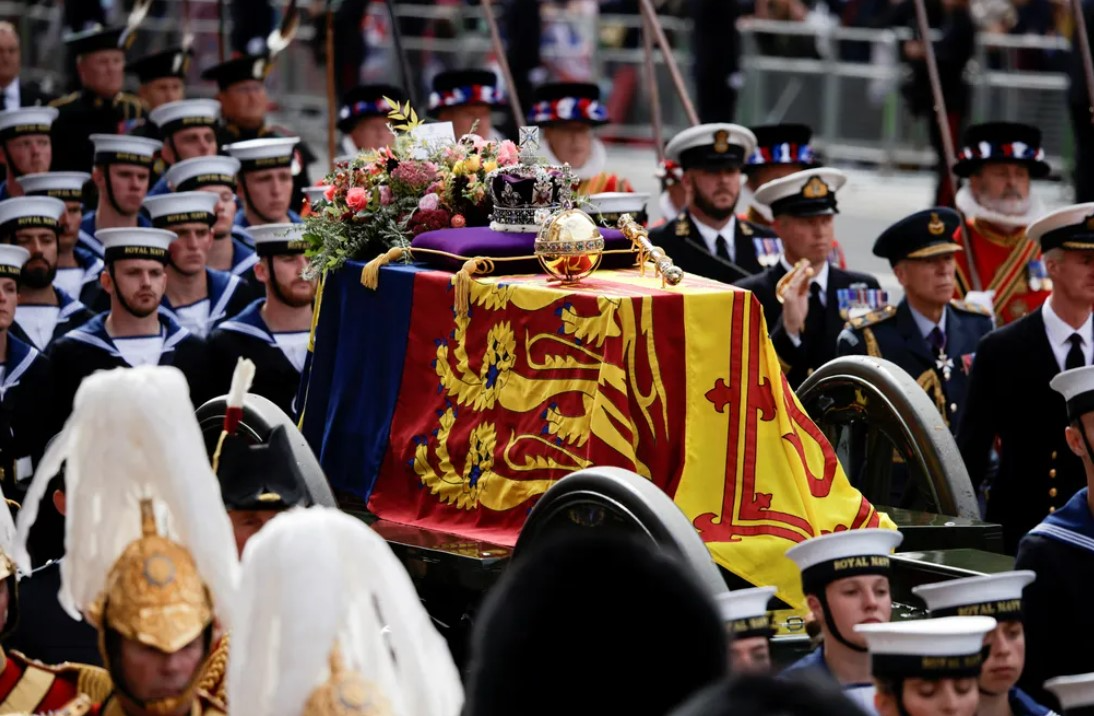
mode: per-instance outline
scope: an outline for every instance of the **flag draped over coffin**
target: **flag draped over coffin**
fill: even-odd
[[[327,281],[303,426],[336,487],[368,498],[370,509],[384,519],[512,545],[535,499],[566,474],[593,465],[616,465],[644,475],[670,495],[695,526],[720,565],[751,582],[779,586],[779,596],[796,607],[802,603],[796,567],[783,556],[787,548],[814,535],[851,528],[894,525],[848,483],[833,450],[785,382],[758,303],[750,293],[690,275],[681,286],[665,288],[634,270],[598,272],[577,287],[548,286],[542,276],[493,277],[472,282],[470,311],[464,317],[453,312],[451,274],[411,267],[386,267],[375,294],[359,285],[351,269]]]

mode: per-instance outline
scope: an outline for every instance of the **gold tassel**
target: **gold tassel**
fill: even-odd
[[[453,276],[454,292],[454,308],[458,316],[465,317],[469,312],[471,300],[471,285],[475,274],[488,274],[494,271],[494,261],[488,258],[478,257],[466,261],[458,272]]]
[[[410,249],[402,247],[394,247],[370,261],[363,267],[360,280],[362,285],[371,290],[376,290],[378,286],[378,278],[381,267],[395,261],[400,260],[409,255]]]

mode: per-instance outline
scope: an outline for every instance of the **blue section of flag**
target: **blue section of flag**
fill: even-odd
[[[390,427],[400,387],[409,331],[415,277],[423,268],[401,265],[383,267],[379,276],[380,290],[373,291],[360,285],[362,263],[350,262],[326,278],[314,343],[315,351],[310,355],[297,404],[303,411],[302,432],[318,458],[333,489],[368,500],[387,450]]]

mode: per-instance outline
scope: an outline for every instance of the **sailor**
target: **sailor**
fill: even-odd
[[[59,199],[35,196],[0,201],[0,242],[20,246],[28,251],[29,258],[22,268],[20,279],[18,306],[10,334],[43,352],[56,339],[91,319],[94,314],[77,299],[52,284],[57,270],[57,248],[61,217],[66,213],[65,203]]]
[[[221,122],[217,135],[218,146],[251,140],[293,136],[295,134],[282,127],[267,124],[267,112],[270,105],[265,83],[272,66],[272,59],[266,55],[245,55],[206,69],[201,75],[203,79],[217,82],[218,90],[215,97],[221,104]],[[305,143],[297,141],[291,163],[293,183],[293,191],[290,196],[291,208],[298,212],[303,200],[301,189],[311,184],[308,174],[308,168],[317,158]]]
[[[905,294],[897,307],[888,305],[859,316],[849,316],[849,324],[839,336],[837,355],[868,355],[892,361],[909,373],[929,395],[952,432],[956,432],[965,402],[968,380],[979,340],[993,329],[992,316],[982,306],[952,300],[955,277],[955,254],[963,249],[951,239],[962,218],[956,211],[941,206],[911,214],[889,227],[875,241],[873,254],[888,260]],[[862,289],[849,289],[848,307],[871,303],[860,296]]]
[[[343,134],[340,146],[342,153],[354,156],[361,152],[391,146],[396,138],[390,129],[388,115],[396,109],[390,105],[387,100],[391,100],[401,106],[408,101],[406,91],[393,85],[377,84],[356,86],[342,96],[338,117],[338,129]]]
[[[594,83],[560,82],[543,84],[535,89],[532,105],[528,113],[528,123],[542,127],[544,141],[541,150],[550,165],[569,164],[580,183],[578,193],[588,195],[609,192],[629,192],[634,190],[629,180],[607,170],[607,151],[603,143],[594,133],[595,128],[610,123],[607,108],[601,101],[600,88]]]
[[[302,223],[301,217],[290,208],[294,189],[291,167],[298,139],[294,137],[256,139],[228,145],[224,148],[229,155],[239,160],[241,166],[238,175],[238,196],[242,204],[235,217],[234,225],[245,230],[254,225],[278,223]]]
[[[254,537],[242,562],[240,584],[232,612],[238,625],[233,632],[234,652],[229,662],[228,696],[230,703],[239,704],[248,716],[335,716],[353,714],[412,714],[416,716],[450,716],[461,713],[463,689],[448,647],[426,612],[405,569],[386,542],[362,521],[330,507],[287,512]],[[288,595],[298,593],[301,583],[309,585],[306,601],[290,598],[269,599],[271,594]]]
[[[878,279],[867,274],[843,270],[831,265],[828,260],[834,242],[834,215],[838,213],[837,194],[848,178],[837,169],[820,168],[802,171],[767,183],[757,192],[756,200],[771,207],[774,218],[774,227],[782,241],[784,253],[777,263],[760,274],[740,281],[736,284],[753,292],[760,301],[769,332],[791,386],[796,388],[811,372],[836,356],[837,339],[847,320],[841,313],[840,291],[850,289],[878,290]],[[879,292],[866,295],[881,297]]]
[[[1021,538],[1014,568],[1032,570],[1037,578],[1024,591],[1024,621],[1026,644],[1026,666],[1019,685],[1037,701],[1054,708],[1061,704],[1045,688],[1046,679],[1094,671],[1094,655],[1073,647],[1075,634],[1094,633],[1094,615],[1090,608],[1090,587],[1086,580],[1078,577],[1094,567],[1094,503],[1090,496],[1094,482],[1094,367],[1087,366],[1061,372],[1052,379],[1051,388],[1061,396],[1066,406],[1054,406],[1066,415],[1066,427],[1062,429],[1069,457],[1076,456],[1082,467],[1086,485]],[[1050,416],[1033,411],[1037,406],[1031,406],[1026,423],[1032,433],[1034,424],[1049,421]]]
[[[957,208],[966,216],[965,232],[955,232],[954,240],[964,246],[967,237],[981,286],[973,285],[966,252],[957,255],[958,298],[965,298],[968,292],[975,291],[969,299],[992,304],[998,326],[1007,324],[1037,309],[1049,295],[1051,284],[1042,256],[1035,242],[1025,234],[1026,227],[1045,212],[1041,203],[1031,192],[1031,180],[1047,176],[1051,168],[1044,160],[1040,129],[1024,124],[995,122],[968,126],[953,170],[956,175],[970,180],[956,195]],[[992,294],[988,299],[976,290]]]
[[[24,174],[48,172],[52,161],[51,126],[58,116],[58,110],[52,107],[31,107],[20,109],[12,109],[0,112],[0,149],[6,169],[6,178],[0,185],[0,200],[24,195],[24,190],[19,180]]]
[[[493,125],[493,111],[508,109],[505,93],[499,86],[497,77],[493,71],[478,69],[458,69],[440,72],[434,77],[428,107],[429,113],[439,121],[452,123],[456,139],[473,132],[486,140],[499,140],[504,138]]]
[[[150,175],[156,152],[162,147],[160,141],[139,137],[94,134],[91,138],[95,148],[92,175],[92,180],[97,190],[98,200],[96,209],[85,214],[81,223],[80,244],[99,255],[103,256],[103,246],[96,236],[103,229],[152,226],[147,218],[139,212],[149,187]]]
[[[251,359],[258,367],[251,392],[268,398],[289,415],[295,415],[294,402],[307,354],[317,282],[302,277],[307,264],[303,224],[268,224],[251,227],[259,259],[254,269],[255,277],[265,286],[265,298],[256,300],[213,332],[209,339],[210,373],[213,389],[223,393],[228,391],[236,362],[242,357]]]
[[[978,712],[979,698],[977,681],[982,669],[984,640],[996,626],[995,620],[987,616],[953,616],[935,619],[908,621],[887,624],[871,623],[860,624],[854,628],[868,644],[873,678],[876,685],[876,710],[879,716],[975,716]]]
[[[731,674],[756,673],[768,673],[772,667],[769,640],[774,633],[768,611],[768,603],[777,590],[773,587],[760,587],[729,591],[715,596],[729,639],[729,670]]]
[[[18,712],[33,713],[43,712],[54,713],[81,694],[93,699],[102,699],[113,690],[109,677],[103,669],[90,665],[63,663],[58,666],[50,666],[28,658],[18,651],[0,649],[0,711],[6,714]],[[20,613],[20,592],[16,577],[17,569],[12,557],[16,547],[16,530],[9,509],[1,509],[0,514],[0,635],[6,643],[18,621]],[[0,493],[0,505],[5,502]]]
[[[83,187],[91,179],[91,175],[83,172],[47,172],[38,174],[29,174],[21,177],[20,183],[27,196],[45,196],[59,199],[65,203],[66,211],[61,217],[57,253],[57,268],[54,285],[90,308],[99,306],[102,294],[99,284],[99,275],[105,267],[102,259],[92,251],[78,244],[83,213]],[[84,243],[94,242],[93,237],[85,237]]]
[[[822,641],[819,647],[784,670],[784,675],[804,670],[832,679],[840,684],[849,698],[868,714],[874,713],[874,686],[871,680],[870,663],[866,640],[856,629],[857,625],[875,622],[888,622],[891,615],[892,601],[889,582],[890,570],[890,552],[903,541],[900,532],[884,529],[856,529],[814,537],[790,548],[785,555],[796,563],[801,572],[802,589],[813,617],[820,628]]]
[[[229,317],[241,311],[248,303],[249,295],[245,283],[236,275],[207,267],[207,255],[214,240],[211,228],[216,222],[219,197],[211,192],[193,191],[172,193],[146,199],[144,206],[155,228],[171,230],[178,238],[169,245],[170,259],[166,267],[167,285],[159,309],[192,334],[205,338],[213,328]]]
[[[742,189],[742,203],[746,209],[738,216],[760,225],[770,226],[773,220],[769,206],[757,203],[754,199],[755,192],[764,184],[796,172],[820,166],[811,143],[812,131],[809,126],[801,124],[778,124],[750,127],[757,141],[755,149],[747,159],[742,171],[747,179],[746,187]]]
[[[651,240],[669,254],[680,269],[726,283],[730,283],[760,272],[777,260],[776,241],[769,246],[764,240],[777,239],[773,231],[736,218],[734,214],[740,193],[740,169],[755,147],[755,138],[747,128],[732,124],[704,124],[684,130],[673,138],[666,147],[666,158],[681,167],[688,197],[687,208],[651,234]]]
[[[236,201],[237,179],[241,164],[236,158],[218,155],[184,160],[172,165],[165,176],[166,181],[172,191],[180,192],[199,191],[211,192],[218,197],[216,222],[212,228],[214,242],[209,252],[207,264],[210,268],[231,273],[243,279],[254,286],[256,282],[251,269],[259,260],[252,246],[253,241],[244,228],[235,225],[237,209]]]
[[[1063,716],[1090,716],[1094,711],[1094,673],[1056,677],[1045,682],[1044,687],[1054,695],[1061,706]]]
[[[35,348],[12,335],[10,330],[17,308],[18,284],[21,279],[23,266],[29,257],[29,251],[19,246],[0,245],[0,372],[0,481],[9,496],[20,497],[25,485],[20,482],[32,476],[49,439],[59,426],[52,409],[55,392],[55,377],[49,360]]]
[[[924,600],[932,617],[991,615],[998,623],[984,640],[988,650],[979,679],[980,705],[976,713],[982,716],[1048,716],[1052,711],[1036,702],[1016,686],[1025,664],[1025,647],[1023,591],[1037,576],[1032,571],[1020,570],[946,581],[914,587],[911,591]]]
[[[1013,554],[1021,537],[1047,515],[1061,508],[1085,483],[1082,462],[1068,448],[1064,433],[1067,424],[1062,399],[1050,386],[1051,379],[1063,370],[1090,365],[1094,356],[1094,260],[1094,203],[1067,207],[1043,216],[1028,227],[1028,239],[1041,247],[1047,274],[1053,283],[1051,293],[1040,309],[986,336],[979,344],[969,383],[965,409],[958,428],[957,443],[974,486],[985,484],[992,447],[998,448],[998,468],[987,493],[986,520],[1002,525],[1005,553]]]
[[[160,159],[162,164],[157,171],[157,178],[148,193],[150,197],[170,192],[165,174],[167,168],[180,161],[198,157],[215,156],[218,152],[216,129],[220,113],[219,103],[214,100],[202,99],[190,99],[161,105],[150,112],[148,122],[156,128],[155,133],[163,142]]]
[[[137,36],[121,27],[105,28],[98,27],[65,37],[65,43],[70,53],[76,56],[76,68],[81,89],[51,102],[60,112],[51,129],[53,153],[52,171],[90,171],[93,164],[94,150],[90,138],[94,134],[123,134],[130,130],[143,118],[144,112],[140,99],[123,91],[125,52]]]
[[[208,462],[183,375],[173,367],[147,366],[130,370],[109,370],[92,375],[81,388],[73,415],[43,461],[43,471],[65,462],[69,496],[65,539],[68,552],[61,574],[61,601],[98,629],[101,655],[115,686],[114,693],[88,713],[107,715],[142,716],[149,714],[223,714],[223,707],[196,689],[219,623],[230,628],[228,608],[239,570],[229,523],[220,503],[217,484]],[[18,538],[24,546],[43,496],[42,485],[35,483],[19,518]],[[15,559],[22,568],[28,557],[22,548]]]
[[[106,250],[105,260],[107,268],[102,275],[102,284],[111,301],[111,309],[55,341],[50,352],[58,394],[55,407],[62,419],[71,412],[75,395],[82,381],[96,371],[114,368],[150,365],[170,365],[179,368],[189,381],[193,403],[200,405],[206,398],[206,348],[203,341],[192,334],[159,309],[166,287],[166,265],[169,259],[169,245],[177,238],[173,232],[151,228],[103,229],[98,235]]]

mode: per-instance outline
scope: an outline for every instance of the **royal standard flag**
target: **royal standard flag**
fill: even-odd
[[[453,310],[452,274],[415,267],[384,267],[377,292],[361,286],[351,265],[327,279],[302,427],[337,490],[358,494],[381,519],[512,545],[535,500],[565,474],[594,465],[622,466],[648,478],[669,494],[692,522],[721,566],[754,584],[777,586],[781,598],[797,608],[803,605],[797,570],[784,553],[791,546],[820,533],[871,526],[895,527],[849,483],[829,443],[805,413],[783,377],[758,301],[748,292],[691,275],[674,288],[636,270],[601,271],[574,287],[548,284],[544,276],[505,276],[474,280],[466,316]]]

